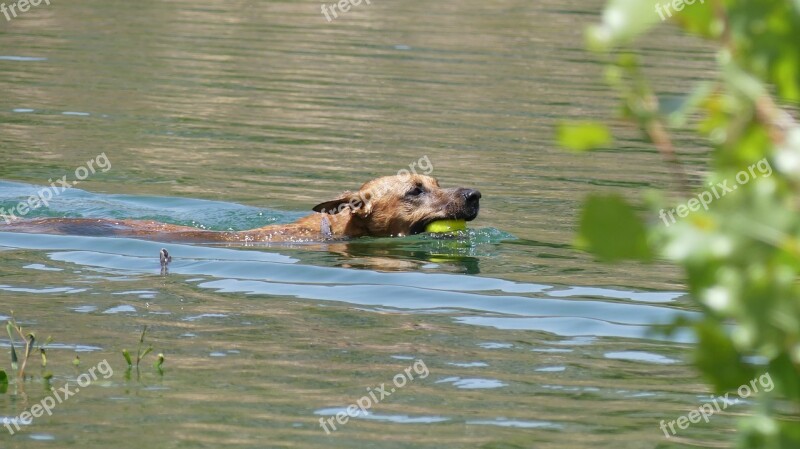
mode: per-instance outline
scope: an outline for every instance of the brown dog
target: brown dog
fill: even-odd
[[[480,191],[463,188],[440,188],[437,180],[428,176],[415,174],[382,177],[365,183],[357,192],[344,192],[339,198],[319,204],[312,209],[317,213],[302,218],[293,223],[285,225],[272,225],[246,231],[210,231],[184,226],[137,220],[88,219],[53,218],[17,221],[7,225],[0,225],[0,231],[33,233],[131,237],[162,241],[221,242],[267,242],[314,241],[371,236],[381,237],[410,235],[423,232],[430,222],[443,219],[460,219],[471,221],[478,215]]]

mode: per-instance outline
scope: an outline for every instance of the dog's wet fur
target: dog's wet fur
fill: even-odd
[[[357,192],[346,191],[336,199],[318,204],[313,209],[315,213],[286,225],[272,225],[245,231],[212,231],[152,221],[137,220],[53,218],[14,221],[10,224],[0,224],[0,231],[30,233],[128,237],[171,242],[270,242],[319,241],[367,236],[383,237],[412,235],[424,232],[427,225],[433,221],[445,219],[461,219],[470,221],[478,217],[480,194],[478,190],[463,188],[441,188],[436,179],[425,175],[414,174],[382,177],[365,183]]]

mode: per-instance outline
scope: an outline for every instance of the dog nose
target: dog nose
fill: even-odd
[[[470,189],[465,189],[463,193],[464,197],[467,202],[475,202],[481,198],[481,194],[478,190]]]

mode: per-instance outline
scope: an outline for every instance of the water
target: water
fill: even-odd
[[[667,439],[658,427],[707,401],[707,389],[690,365],[691,335],[654,333],[648,327],[694,314],[675,269],[661,264],[604,266],[570,248],[581,199],[591,191],[616,191],[634,199],[643,189],[668,187],[670,180],[658,156],[632,132],[619,126],[614,148],[589,155],[567,153],[553,147],[553,127],[561,118],[607,118],[614,101],[600,81],[601,64],[583,51],[582,27],[598,17],[599,1],[406,2],[361,4],[329,24],[314,2],[106,2],[90,0],[39,6],[0,27],[0,207],[9,208],[104,153],[111,164],[28,215],[33,216],[146,218],[212,229],[243,229],[295,220],[315,205],[376,176],[394,174],[427,157],[442,185],[477,187],[483,194],[481,214],[461,238],[363,239],[341,243],[256,246],[183,245],[91,237],[0,234],[0,319],[13,315],[40,339],[53,335],[47,367],[55,387],[71,382],[106,358],[113,371],[11,436],[0,426],[0,447],[441,447],[529,448],[600,447],[663,448],[681,443],[726,445],[734,420],[723,413]],[[666,94],[681,95],[709,65],[709,50],[664,28],[645,43],[646,68]],[[329,436],[318,422],[335,415],[419,361],[428,369],[368,410],[354,413]],[[0,395],[0,418],[14,418],[46,397],[38,360],[30,361],[33,380]],[[147,341],[167,357],[163,377],[152,368],[154,353],[146,357],[139,376],[126,372],[121,349],[134,351],[143,325],[149,326]],[[678,138],[685,160],[699,171],[702,161],[695,142]],[[175,257],[167,275],[160,274],[158,250],[165,245]]]

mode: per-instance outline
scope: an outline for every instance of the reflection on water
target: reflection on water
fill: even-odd
[[[26,329],[55,337],[47,358],[54,385],[72,382],[81,371],[71,365],[77,351],[85,368],[105,358],[124,373],[121,350],[135,348],[143,325],[150,326],[148,340],[167,357],[163,378],[145,362],[139,381],[120,375],[83,392],[13,437],[0,430],[0,447],[66,446],[93,447],[559,447],[670,447],[656,424],[693,408],[706,389],[686,362],[689,335],[652,333],[649,326],[692,315],[673,269],[660,265],[602,266],[570,248],[577,209],[586,192],[609,189],[630,197],[669,181],[656,153],[622,128],[613,149],[588,155],[565,153],[552,146],[552,126],[561,118],[603,118],[613,101],[598,78],[599,65],[583,52],[582,27],[598,15],[600,1],[374,2],[327,23],[318,3],[277,1],[231,2],[204,0],[141,3],[86,0],[41,7],[0,26],[0,161],[0,207],[10,207],[103,152],[114,164],[27,216],[144,218],[211,229],[246,229],[296,220],[314,205],[369,180],[427,159],[443,185],[477,187],[483,194],[481,213],[466,235],[455,238],[370,239],[310,245],[216,246],[169,245],[125,239],[0,233],[0,320],[13,314]],[[680,95],[708,65],[706,49],[663,28],[646,45],[647,70],[669,94]],[[386,381],[417,358],[425,361],[431,376],[414,382],[329,436],[320,428],[318,418],[343,412],[370,387]],[[17,416],[44,396],[38,363],[23,395],[17,383],[0,396],[0,418]],[[724,442],[733,420],[718,415],[713,422],[693,427],[682,434],[698,445]],[[167,275],[161,275],[158,254],[163,246],[174,256]],[[681,142],[689,165],[702,161],[691,142]]]

